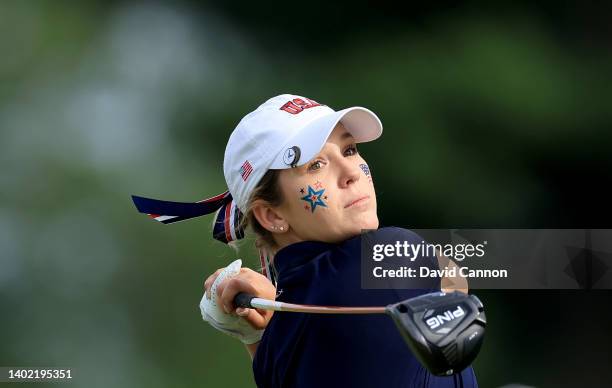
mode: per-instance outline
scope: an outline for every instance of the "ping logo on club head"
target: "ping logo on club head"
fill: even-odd
[[[454,310],[447,310],[442,313],[444,314],[437,314],[433,316],[426,319],[425,322],[431,330],[438,328],[446,323],[462,317],[465,315],[465,312],[460,305]]]

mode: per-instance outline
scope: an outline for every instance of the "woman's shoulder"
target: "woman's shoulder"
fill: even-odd
[[[346,241],[344,245],[352,245],[361,244],[363,246],[370,244],[395,244],[397,241],[402,243],[405,241],[410,244],[419,244],[423,242],[423,238],[418,234],[408,229],[392,226],[386,226],[373,230],[365,230],[360,234]]]
[[[382,227],[377,230],[376,231],[379,237],[384,237],[401,238],[412,241],[415,240],[422,240],[421,236],[411,230],[399,227],[391,226],[385,226],[387,227]]]

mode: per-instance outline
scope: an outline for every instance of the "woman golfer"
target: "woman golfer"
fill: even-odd
[[[232,300],[239,291],[263,298],[302,304],[348,306],[383,306],[440,289],[440,280],[432,281],[430,289],[409,289],[367,290],[361,288],[361,229],[374,229],[377,241],[407,241],[418,245],[422,238],[407,230],[391,227],[379,229],[376,195],[369,166],[357,150],[356,144],[377,139],[382,134],[382,125],[377,116],[368,109],[357,107],[336,111],[307,97],[285,94],[271,98],[241,120],[231,135],[224,155],[224,173],[229,191],[197,204],[201,210],[176,211],[176,217],[153,215],[163,222],[188,218],[218,210],[214,230],[215,238],[227,243],[243,237],[247,225],[255,235],[262,262],[262,274],[240,266],[239,262],[217,271],[205,281],[206,292],[201,304],[203,317],[214,327],[243,341],[252,357],[255,381],[259,387],[477,387],[476,379],[471,367],[449,377],[438,377],[431,374],[415,359],[391,320],[383,315],[330,315],[283,313],[234,307]],[[423,257],[438,269],[437,259]]]

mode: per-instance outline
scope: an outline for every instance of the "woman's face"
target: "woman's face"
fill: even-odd
[[[298,167],[282,170],[279,177],[284,202],[277,210],[282,216],[289,227],[287,232],[276,235],[281,245],[303,240],[330,242],[339,242],[359,234],[362,229],[378,229],[378,222],[376,197],[371,175],[367,163],[357,151],[354,139],[341,124],[337,124],[321,151],[306,164]]]

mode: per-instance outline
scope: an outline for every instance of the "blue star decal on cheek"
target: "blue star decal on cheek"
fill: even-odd
[[[310,204],[311,212],[314,212],[317,206],[328,207],[321,198],[326,190],[323,189],[316,191],[309,185],[308,188],[308,193],[303,197],[300,198]]]

